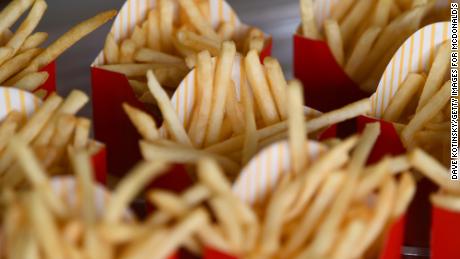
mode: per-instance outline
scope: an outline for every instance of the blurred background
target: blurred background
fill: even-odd
[[[231,6],[235,9],[241,20],[245,23],[259,27],[273,36],[274,43],[273,56],[277,57],[282,64],[287,76],[291,78],[292,35],[300,21],[298,5],[298,0],[227,0]],[[105,38],[111,26],[111,22],[94,32],[67,51],[57,61],[57,83],[59,93],[65,95],[72,89],[76,88],[81,89],[90,94],[91,87],[90,78],[90,65],[103,46]],[[50,36],[48,41],[52,41],[79,22],[92,16],[101,11],[112,9],[120,9],[125,0],[81,0],[77,1],[61,0],[47,0],[48,8],[44,17],[36,31],[47,31]],[[82,115],[91,117],[91,105],[87,105],[84,110]],[[9,1],[0,0],[0,9]]]

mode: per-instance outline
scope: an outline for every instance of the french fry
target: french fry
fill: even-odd
[[[42,85],[48,80],[49,76],[48,72],[34,72],[26,75],[19,80],[15,83],[14,82],[14,87],[25,90],[30,91],[31,91]]]
[[[411,100],[421,88],[425,82],[426,78],[419,74],[412,73],[408,75],[406,79],[403,83],[398,90],[396,94],[391,100],[383,115],[383,119],[390,121],[398,121],[408,104]]]
[[[203,35],[208,38],[216,40],[220,38],[218,36],[211,26],[201,14],[198,7],[194,1],[192,0],[179,0],[179,3],[187,15],[188,18],[191,23],[195,28],[197,30]]]
[[[120,49],[114,38],[113,34],[111,33],[110,32],[106,39],[104,49],[104,54],[106,61],[107,64],[114,64],[119,62],[120,58]]]
[[[207,50],[214,56],[220,55],[219,54],[220,46],[220,42],[217,40],[210,39],[187,30],[181,30],[179,31],[178,31],[176,36],[179,42],[184,46],[196,52],[201,52],[199,51]]]
[[[197,59],[197,73],[198,91],[200,94],[200,101],[197,108],[197,115],[194,120],[192,120],[190,128],[188,133],[196,147],[202,147],[204,143],[206,135],[206,130],[207,124],[211,115],[212,101],[212,97],[214,94],[214,81],[213,71],[210,53],[205,51],[198,54]]]
[[[156,126],[155,122],[148,114],[125,103],[124,105],[123,103],[123,108],[129,117],[140,133],[144,139],[151,141],[153,141],[157,140],[160,136],[160,134]]]
[[[287,114],[285,103],[286,99],[286,93],[287,83],[284,76],[281,66],[277,60],[271,57],[264,58],[264,65],[267,73],[267,77],[270,84],[270,89],[272,93],[279,114],[282,121],[286,120]]]
[[[438,193],[439,194],[434,194],[430,196],[430,199],[433,204],[438,207],[442,208],[446,210],[457,212],[460,211],[460,201],[458,197],[458,196],[446,194],[442,194]]]
[[[345,0],[338,2],[336,6],[333,9],[331,14],[331,18],[335,20],[340,22],[342,21],[345,14],[350,10],[353,5],[354,4],[355,0]]]
[[[447,42],[442,44],[439,49],[434,60],[429,73],[424,87],[418,103],[417,110],[419,111],[424,108],[425,105],[429,102],[432,97],[437,91],[443,87],[443,81],[449,69],[450,61],[450,55],[449,57],[450,50],[449,43]]]
[[[48,39],[48,33],[44,32],[37,32],[32,34],[25,40],[20,49],[19,52],[22,52],[39,47],[42,44]]]
[[[250,83],[251,89],[253,90],[256,103],[262,115],[263,120],[266,126],[268,126],[280,121],[279,115],[276,109],[276,106],[271,94],[269,86],[264,74],[263,68],[260,63],[258,55],[256,51],[252,50],[248,54],[245,59],[245,68],[248,80]]]
[[[235,29],[233,25],[229,22],[223,22],[219,27],[217,33],[219,35],[220,39],[225,41],[230,40],[232,39]]]
[[[302,31],[304,36],[313,39],[320,39],[320,36],[316,24],[313,5],[313,1],[311,0],[301,0],[300,5],[301,14],[302,18]]]
[[[76,127],[73,141],[73,145],[77,150],[85,148],[88,144],[90,132],[90,128],[91,122],[89,119],[83,118],[78,118],[76,122]]]
[[[147,43],[148,47],[155,50],[160,50],[161,48],[161,37],[159,23],[159,19],[157,10],[151,10],[148,15],[148,24]]]
[[[133,40],[129,39],[125,39],[121,44],[120,49],[120,63],[133,63],[134,59],[134,55],[136,50],[136,44]]]
[[[137,26],[136,26],[131,36],[131,40],[135,43],[137,49],[142,48],[146,45],[147,38],[146,40],[146,36],[147,37],[144,30],[141,27]]]
[[[156,51],[146,48],[140,48],[136,53],[134,57],[135,62],[150,63],[158,63],[167,64],[184,65],[184,61],[180,58],[175,56]]]
[[[174,13],[174,8],[173,1],[169,0],[160,0],[158,3],[159,7],[158,11],[159,15],[159,26],[161,45],[162,50],[169,52],[171,51],[171,40],[173,31]]]
[[[12,53],[14,54],[18,51],[26,39],[33,31],[38,24],[47,8],[47,3],[43,0],[36,0],[29,14],[22,24],[19,27],[13,36],[8,42],[5,46],[13,48],[14,52]],[[6,60],[4,58],[0,63],[2,63]]]
[[[18,19],[35,1],[33,0],[14,0],[3,9],[0,13],[0,32],[4,32],[4,31],[12,26]]]
[[[299,174],[300,172],[308,163],[306,152],[308,148],[306,145],[307,141],[307,131],[306,126],[304,121],[303,110],[304,107],[303,102],[303,89],[301,83],[297,81],[294,81],[288,84],[287,91],[287,104],[289,136],[289,142],[290,152],[292,161],[292,169],[294,173]]]
[[[371,50],[371,48],[381,31],[380,27],[372,27],[367,29],[359,39],[356,44],[345,66],[345,70],[352,78],[356,78],[358,76],[355,74],[359,73],[359,69],[362,63],[365,59]]]
[[[229,88],[227,91],[226,105],[225,110],[226,108],[226,115],[230,122],[232,127],[235,134],[241,134],[244,132],[244,128],[245,122],[242,111],[240,108],[238,100],[236,94],[236,89],[235,85],[233,81],[230,81]]]
[[[257,151],[258,146],[257,127],[255,119],[253,98],[249,95],[251,94],[245,77],[243,76],[241,83],[240,89],[244,107],[244,123],[245,127],[243,148],[242,155],[242,164],[247,164]]]
[[[175,140],[184,145],[188,146],[192,146],[191,141],[186,132],[184,128],[181,124],[169,100],[168,95],[164,91],[159,84],[152,71],[148,71],[147,74],[148,82],[148,86],[150,91],[155,98],[163,114],[166,123],[168,128],[168,132],[172,135]]]
[[[41,68],[48,64],[54,60],[61,54],[82,38],[99,27],[104,24],[115,16],[116,11],[108,11],[99,14],[79,24],[71,29],[54,42],[40,54],[31,61],[29,65],[18,74],[12,78],[7,81],[7,85],[13,85],[27,74],[33,72],[37,72]]]
[[[334,57],[338,64],[342,66],[344,63],[344,49],[340,28],[338,22],[334,20],[326,20],[324,26],[326,38],[328,45],[331,50]]]
[[[12,58],[7,61],[1,66],[0,75],[0,82],[3,82],[13,75],[18,72],[26,66],[27,66],[28,62],[29,62],[43,50],[36,48],[34,49],[26,50],[26,51]]]
[[[429,101],[414,117],[408,124],[404,129],[401,134],[402,140],[406,146],[412,146],[414,142],[413,138],[410,136],[413,136],[415,132],[419,130],[437,114],[442,111],[442,109],[447,103],[449,99],[450,95],[450,81],[444,84],[441,88]]]
[[[205,139],[205,145],[209,145],[217,143],[219,139],[224,117],[226,95],[230,86],[231,74],[236,52],[235,44],[232,42],[224,42],[216,64],[213,89],[213,100],[207,131],[207,135]]]

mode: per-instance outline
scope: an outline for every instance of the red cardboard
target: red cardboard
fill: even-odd
[[[310,107],[323,112],[327,112],[344,106],[351,103],[370,96],[371,95],[361,90],[359,86],[347,75],[341,66],[337,63],[328,46],[324,41],[320,41],[308,39],[300,35],[296,34],[294,38],[294,77],[299,79],[303,83],[305,104]]]
[[[107,172],[106,153],[106,149],[104,145],[98,152],[91,157],[92,163],[94,169],[95,177],[96,181],[102,184],[102,185],[106,185],[107,181]]]
[[[209,247],[205,247],[203,254],[203,259],[238,259],[238,257],[232,256],[214,249]]]
[[[431,244],[431,255],[432,259],[441,259],[460,258],[460,234],[460,213],[447,210],[442,208],[433,207],[432,212]]]
[[[397,259],[401,258],[401,245],[403,244],[404,232],[404,228],[406,221],[406,217],[402,216],[393,223],[389,230],[381,252],[379,258],[382,259]]]
[[[114,175],[121,176],[131,168],[142,158],[138,147],[138,142],[141,138],[122,108],[122,104],[126,103],[150,113],[154,117],[158,117],[148,111],[144,105],[136,97],[126,77],[122,74],[101,69],[96,67],[91,67],[92,85],[93,114],[94,122],[94,126],[96,139],[107,145],[108,170]],[[271,54],[272,42],[270,38],[261,54],[261,60]]]

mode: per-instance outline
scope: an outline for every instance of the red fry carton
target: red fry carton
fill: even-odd
[[[320,111],[325,112],[336,109],[353,102],[370,96],[371,94],[361,90],[360,86],[347,74],[342,66],[337,63],[327,43],[323,40],[314,40],[306,38],[297,32],[293,37],[293,55],[294,77],[300,79],[304,85],[305,89],[304,93],[306,105]],[[333,9],[341,0],[329,0],[325,1],[314,1],[314,8],[317,24],[323,24],[331,15]],[[446,0],[434,0],[430,4],[422,14],[422,18],[426,16],[433,15],[434,11],[447,9],[450,1]],[[444,17],[433,16],[433,20],[444,20]],[[430,39],[424,39],[425,42],[429,43]],[[396,73],[401,72],[397,68]],[[423,20],[422,24],[427,22]],[[415,49],[413,53],[417,53]]]
[[[460,258],[460,250],[458,244],[460,244],[460,235],[458,235],[460,228],[460,213],[457,211],[451,211],[446,209],[433,206],[432,210],[431,241],[431,256],[433,259],[456,258]]]
[[[141,158],[138,146],[139,137],[122,108],[122,103],[126,102],[138,108],[146,110],[144,104],[139,101],[135,96],[125,76],[121,74],[97,68],[98,65],[104,64],[104,56],[102,52],[94,62],[91,68],[93,100],[93,116],[95,120],[95,134],[97,139],[107,144],[108,154],[108,164],[110,172],[117,175],[121,175],[134,165]],[[149,10],[155,8],[156,0],[128,0],[121,9],[113,24],[111,31],[118,42],[129,36],[135,26],[146,19]],[[226,1],[222,0],[208,0],[213,26],[217,27],[221,21],[232,22],[241,34],[248,30],[248,26],[240,22],[236,14]],[[264,49],[261,54],[262,58],[271,54],[272,40],[268,38]]]
[[[449,22],[441,22],[426,26],[415,33],[405,42],[395,54],[384,72],[381,80],[376,91],[371,97],[371,109],[370,116],[381,119],[392,98],[396,95],[399,88],[409,73],[427,71],[434,58],[436,51],[441,44],[449,39]],[[427,249],[430,245],[430,240],[435,240],[440,237],[435,237],[436,233],[431,228],[431,238],[430,235],[430,229],[431,223],[437,220],[431,217],[439,214],[430,213],[431,209],[431,205],[429,199],[429,195],[436,190],[436,186],[425,178],[418,182],[417,191],[415,198],[409,209],[408,216],[405,245],[412,248],[420,248]],[[446,245],[444,248],[449,249]]]

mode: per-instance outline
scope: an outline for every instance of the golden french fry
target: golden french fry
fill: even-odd
[[[451,181],[448,169],[426,153],[420,149],[414,149],[409,155],[409,161],[412,166],[419,171],[425,176],[448,192],[455,194],[460,194],[460,185],[455,181]]]
[[[68,31],[57,40],[54,42],[40,54],[32,60],[28,67],[27,67],[14,77],[8,80],[7,84],[11,85],[15,83],[27,74],[31,72],[37,72],[41,68],[48,64],[54,60],[61,54],[82,38],[102,25],[112,18],[116,15],[116,11],[108,11],[99,14],[77,25]]]
[[[36,0],[14,0],[9,3],[0,13],[0,32],[3,32],[12,26],[19,18],[35,1]]]
[[[243,102],[244,112],[244,123],[245,127],[244,132],[244,139],[242,155],[242,164],[244,165],[248,163],[256,153],[258,148],[258,144],[257,129],[256,120],[255,116],[253,99],[247,82],[246,75],[243,73],[241,78],[240,89]]]
[[[344,46],[348,46],[348,44],[357,28],[357,25],[361,23],[365,18],[371,9],[373,5],[373,1],[357,1],[348,15],[344,19],[340,24]]]
[[[405,145],[411,147],[414,142],[413,135],[438,114],[448,102],[450,97],[450,90],[451,84],[448,80],[441,88],[429,101],[420,111],[415,114],[415,115],[404,129],[401,134],[401,138]]]
[[[185,65],[183,60],[182,58],[171,55],[158,51],[146,48],[140,48],[136,53],[134,57],[134,60],[138,62],[145,63],[153,63],[168,64],[181,65]]]
[[[212,62],[210,54],[207,50],[202,52],[197,55],[197,68],[196,66],[197,75],[198,91],[200,98],[196,108],[197,116],[192,121],[189,128],[189,135],[193,142],[196,147],[202,147],[204,143],[206,136],[206,129],[209,119],[211,115],[212,101],[213,91],[213,81],[214,79]]]
[[[226,115],[230,122],[234,134],[242,134],[244,131],[245,120],[244,119],[243,113],[239,104],[238,99],[236,95],[236,88],[234,83],[232,79],[229,85],[229,89],[227,90],[226,107],[225,106],[226,111]]]
[[[159,24],[158,9],[153,9],[155,10],[151,10],[148,14],[148,25],[147,40],[147,44],[150,49],[157,50],[161,50],[161,34]]]
[[[120,55],[119,59],[120,63],[132,63],[134,60],[134,55],[136,51],[136,44],[133,40],[129,39],[125,39],[121,44],[120,49]]]
[[[220,38],[219,37],[212,27],[212,25],[204,18],[194,0],[180,0],[178,1],[180,5],[185,12],[190,22],[194,27],[197,31],[199,31],[202,35],[206,37],[214,40],[218,40]]]
[[[302,28],[303,36],[313,39],[317,40],[321,38],[316,25],[316,21],[315,18],[313,1],[311,0],[301,0],[300,3],[301,14],[302,22]]]
[[[231,75],[236,52],[236,48],[234,42],[224,42],[220,53],[217,59],[215,70],[213,90],[213,104],[212,102],[210,117],[207,130],[207,135],[205,139],[205,145],[211,145],[218,142],[224,119],[225,107],[225,102],[227,93],[230,86]]]
[[[171,162],[184,163],[193,163],[203,158],[212,158],[216,160],[225,170],[229,175],[234,174],[238,172],[240,168],[238,164],[225,157],[205,152],[200,150],[196,150],[188,148],[182,147],[172,147],[174,146],[167,147],[163,147],[145,142],[140,143],[141,148],[141,152],[144,158],[148,160],[153,160],[157,159]]]
[[[366,230],[360,242],[358,242],[352,252],[352,258],[358,257],[363,255],[366,250],[378,237],[380,232],[385,228],[386,222],[391,215],[391,209],[394,204],[396,190],[395,179],[389,179],[382,184],[380,192],[377,199],[376,205],[375,212],[371,220],[367,226],[366,225]]]
[[[287,257],[290,256],[301,247],[304,242],[312,235],[314,228],[320,220],[322,216],[335,197],[344,180],[344,174],[338,173],[332,173],[322,182],[317,197],[304,215],[294,231],[288,238],[285,246],[283,249],[283,251]]]
[[[43,0],[36,0],[31,10],[26,18],[13,35],[6,45],[6,46],[14,49],[13,54],[17,52],[20,48],[26,39],[33,31],[36,27],[43,16],[44,13],[47,8],[47,3]],[[6,60],[1,60],[0,63],[2,63]]]
[[[250,83],[251,89],[253,90],[256,103],[262,115],[263,120],[265,125],[268,126],[280,121],[280,118],[267,81],[265,75],[262,65],[260,63],[259,57],[256,51],[253,50],[249,52],[244,60],[245,64],[245,68],[248,80]]]
[[[89,119],[83,118],[78,118],[76,122],[76,127],[74,136],[73,145],[77,150],[85,148],[88,144],[89,139],[91,122]]]
[[[136,127],[141,136],[145,139],[151,141],[157,140],[160,136],[160,135],[155,122],[150,115],[136,108],[124,103],[123,108],[133,123]]]
[[[447,210],[455,212],[459,212],[460,210],[460,201],[459,197],[455,195],[445,194],[437,193],[439,194],[433,194],[429,197],[433,205],[444,209]]]
[[[19,80],[14,84],[14,87],[28,91],[32,91],[43,85],[48,79],[49,75],[48,72],[43,71],[45,72],[35,72],[28,74],[27,74]]]
[[[278,112],[282,121],[286,120],[287,116],[286,105],[285,106],[286,98],[286,93],[287,83],[284,76],[280,63],[276,59],[271,57],[264,58],[264,65],[266,72],[267,77],[270,85],[270,89],[273,94],[274,101],[275,101]]]
[[[104,63],[109,64],[114,64],[119,62],[120,60],[120,49],[114,38],[114,37],[113,33],[109,33],[106,39],[104,47],[104,54],[106,62]]]
[[[100,66],[100,68],[118,73],[124,74],[125,76],[130,77],[134,77],[145,76],[148,70],[156,70],[164,67],[163,65],[157,64],[135,64],[129,63],[131,64],[120,64],[106,65]],[[177,71],[177,69],[173,67],[167,67],[169,68]]]
[[[31,49],[39,47],[42,44],[48,39],[48,33],[44,32],[37,32],[32,34],[25,40],[20,49],[19,52],[23,52],[28,50]]]
[[[43,50],[39,49],[35,48],[36,49],[31,49],[19,54],[5,62],[1,67],[0,72],[0,82],[3,82],[25,67],[26,67],[29,62]]]
[[[134,94],[138,97],[142,96],[145,93],[149,91],[148,88],[147,83],[141,81],[135,80],[128,80],[128,81],[130,85],[133,90]]]
[[[396,219],[402,216],[407,209],[415,194],[416,190],[416,183],[414,178],[410,172],[406,172],[402,174],[402,175],[399,181],[396,193],[397,200],[396,198],[394,207],[392,217]]]
[[[409,103],[416,95],[419,91],[425,82],[426,78],[422,75],[413,73],[410,73],[401,85],[395,95],[391,100],[388,106],[385,110],[383,115],[383,119],[390,121],[398,121],[405,109]]]
[[[329,48],[338,64],[342,66],[344,63],[344,47],[340,29],[338,22],[334,20],[326,20],[324,26],[324,27],[326,38]]]
[[[444,80],[450,68],[450,43],[447,41],[441,45],[438,51],[434,60],[422,91],[417,108],[417,112],[423,109],[426,104],[429,103],[435,94],[443,85]]]
[[[332,10],[331,14],[331,18],[337,21],[341,22],[343,19],[346,13],[350,12],[349,11],[355,3],[355,0],[344,0],[337,2],[337,3]]]
[[[347,225],[343,232],[340,236],[339,243],[333,252],[330,258],[336,259],[345,258],[349,258],[352,253],[353,255],[353,250],[355,246],[359,243],[362,236],[366,231],[366,223],[363,219],[354,219],[350,222]]]
[[[218,36],[219,34],[220,39],[225,41],[230,40],[231,40],[235,31],[235,29],[232,23],[228,22],[222,22],[219,27],[217,31]]]
[[[171,39],[173,34],[174,12],[174,2],[171,0],[159,0],[158,4],[159,22],[159,26],[161,45],[161,49],[166,52],[170,52],[172,50],[172,46]]]
[[[373,26],[382,27],[387,25],[390,18],[390,14],[392,3],[394,3],[394,0],[378,0],[378,1],[375,8],[374,9],[374,15],[372,19],[372,24]]]
[[[193,146],[190,139],[187,134],[176,113],[172,105],[166,92],[161,87],[152,71],[151,70],[147,72],[148,84],[149,89],[152,94],[155,98],[162,113],[169,132],[175,140],[184,145],[189,146]]]
[[[149,180],[152,180],[162,174],[167,168],[166,164],[158,160],[154,162],[143,162],[136,166],[132,173],[122,180],[122,181],[117,187],[113,194],[112,198],[107,205],[107,209],[104,215],[104,222],[109,223],[115,223],[119,221],[122,217],[124,212],[130,203],[136,196],[149,182]]]
[[[176,35],[177,39],[181,44],[187,48],[191,49],[196,52],[201,52],[199,51],[207,50],[214,56],[220,55],[219,54],[220,48],[220,41],[205,37],[197,34],[190,31],[184,30],[179,30]]]
[[[351,54],[347,61],[345,66],[345,70],[348,75],[353,78],[357,78],[357,73],[360,73],[359,69],[361,65],[366,58],[372,50],[371,49],[374,43],[381,31],[380,27],[371,27],[365,30],[357,42],[351,53]]]
[[[303,89],[301,83],[298,81],[292,81],[287,88],[287,102],[288,122],[289,146],[292,168],[292,169],[295,174],[299,174],[308,164],[308,157],[307,153],[308,147],[306,146],[307,140],[307,131],[304,119],[303,111],[304,107],[303,102]]]
[[[141,27],[137,26],[136,26],[131,36],[131,40],[135,43],[137,49],[142,48],[145,46],[146,46],[147,39],[146,37],[146,33]]]

